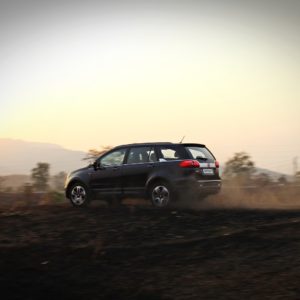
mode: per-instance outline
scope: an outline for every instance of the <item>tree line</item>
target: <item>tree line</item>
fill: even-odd
[[[49,190],[50,168],[50,163],[40,162],[38,163],[37,163],[36,167],[31,170],[31,178],[33,183],[32,185],[35,191],[47,191]],[[64,183],[67,175],[66,172],[62,171],[53,176],[54,188],[57,190],[63,190],[64,188]]]
[[[260,172],[262,173],[257,173],[254,161],[248,153],[244,152],[236,152],[224,165],[222,175],[222,179],[226,182],[233,182],[242,185],[252,183],[261,186],[268,185],[274,181],[268,173]],[[36,166],[31,171],[32,185],[28,184],[24,187],[36,191],[44,192],[50,190],[49,180],[50,182],[50,164],[45,162],[38,162]],[[67,175],[63,170],[52,177],[54,188],[58,191],[62,191],[64,187],[64,183]],[[93,161],[105,152],[109,151],[113,147],[107,146],[103,146],[100,150],[94,149],[89,150],[86,156],[83,160]],[[277,183],[282,184],[287,184],[287,180],[284,175],[277,178]],[[300,184],[300,170],[294,176],[294,181]],[[4,179],[4,177],[0,177],[0,191],[2,190]]]

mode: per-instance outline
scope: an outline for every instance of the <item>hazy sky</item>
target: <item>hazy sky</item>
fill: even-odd
[[[243,1],[237,0],[225,1],[162,1],[28,1],[0,0],[0,137],[56,143],[67,148],[85,150],[103,145],[116,145],[124,143],[150,141],[179,141],[184,134],[187,141],[206,143],[221,161],[225,161],[235,152],[243,150],[251,154],[257,165],[279,171],[292,173],[292,158],[300,154],[300,1],[277,0]]]

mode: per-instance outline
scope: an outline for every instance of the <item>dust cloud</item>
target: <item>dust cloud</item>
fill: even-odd
[[[180,204],[187,207],[187,208],[200,210],[201,209],[266,209],[270,210],[275,209],[285,209],[289,210],[294,209],[300,209],[300,186],[281,186],[259,187],[223,187],[221,192],[217,195],[209,196],[203,200],[200,201],[196,199],[186,201],[185,204]]]

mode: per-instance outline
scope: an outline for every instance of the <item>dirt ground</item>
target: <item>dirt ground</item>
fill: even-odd
[[[300,299],[300,210],[251,210],[241,209],[163,210],[158,210],[148,206],[126,206],[117,208],[93,207],[86,209],[75,209],[66,204],[59,205],[31,207],[0,211],[0,286],[2,295],[7,295],[2,299],[147,299]]]

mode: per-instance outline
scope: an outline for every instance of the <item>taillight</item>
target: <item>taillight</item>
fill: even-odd
[[[219,162],[217,161],[215,161],[215,164],[216,168],[219,168],[220,166]]]
[[[199,162],[196,160],[183,160],[185,161],[181,161],[179,164],[180,167],[185,168],[199,168],[200,166]]]

